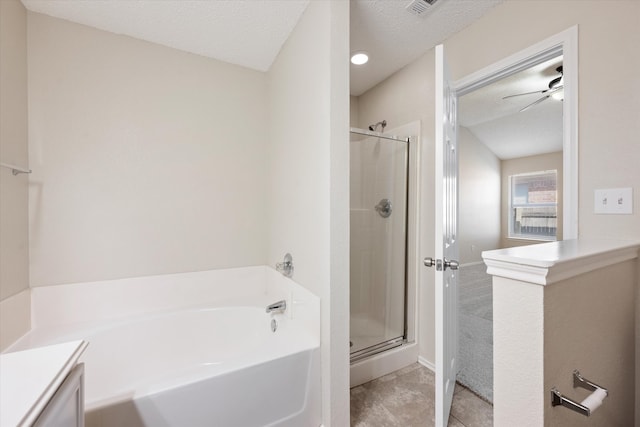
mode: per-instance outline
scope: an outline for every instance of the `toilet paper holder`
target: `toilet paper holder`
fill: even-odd
[[[588,398],[579,403],[563,395],[554,387],[551,391],[551,403],[553,407],[560,405],[586,416],[590,416],[592,411],[596,409],[600,404],[599,400],[596,405],[583,405],[590,398]],[[592,394],[594,397],[596,393],[603,395],[602,398],[608,396],[608,390],[582,377],[578,370],[573,370],[573,387],[576,388],[578,387],[586,389],[593,392]],[[595,406],[593,409],[588,406]]]

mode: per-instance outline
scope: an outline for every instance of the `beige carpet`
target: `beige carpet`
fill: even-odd
[[[459,335],[458,362],[459,370],[457,378],[458,382],[467,387],[489,402],[493,402],[493,342],[492,279],[490,275],[486,274],[486,267],[483,263],[474,265],[462,265],[459,271]]]

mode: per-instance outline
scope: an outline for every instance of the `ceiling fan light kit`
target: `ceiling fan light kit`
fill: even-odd
[[[563,66],[561,65],[556,68],[556,71],[561,75],[555,78],[550,81],[548,85],[548,89],[511,95],[503,97],[503,101],[505,99],[521,96],[533,94],[542,94],[543,96],[519,110],[521,112],[525,111],[530,108],[534,106],[539,104],[545,100],[551,97],[557,100],[561,101],[564,99],[563,82]]]

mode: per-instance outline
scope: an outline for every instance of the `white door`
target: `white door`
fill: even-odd
[[[458,216],[457,209],[458,201],[457,190],[458,162],[456,128],[457,100],[445,61],[443,46],[436,46],[436,80],[435,91],[436,105],[435,109],[436,121],[435,164],[435,254],[434,258],[425,258],[425,265],[435,267],[436,382],[436,427],[447,426],[454,392],[457,370],[458,325],[457,310],[458,296],[457,283],[458,254],[457,231]]]

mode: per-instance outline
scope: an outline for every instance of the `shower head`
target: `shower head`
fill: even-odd
[[[387,124],[386,119],[375,124],[370,125],[369,128],[370,131],[376,131],[378,126],[381,126],[382,128],[381,132],[383,132]]]

